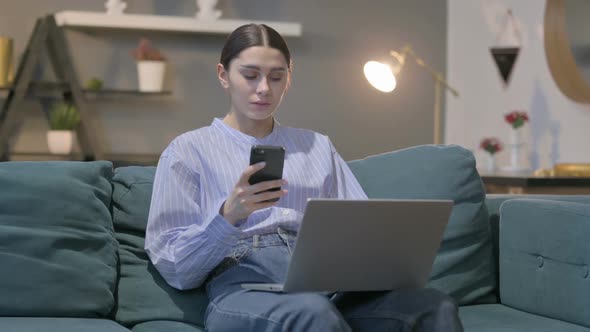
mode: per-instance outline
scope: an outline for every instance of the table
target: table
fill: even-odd
[[[492,194],[557,194],[580,195],[590,195],[590,177],[556,176],[534,175],[533,172],[514,173],[504,172],[496,172],[492,173],[480,173],[486,188],[486,192]]]

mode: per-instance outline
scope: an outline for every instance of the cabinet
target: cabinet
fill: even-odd
[[[505,173],[484,174],[481,175],[487,194],[542,194],[565,195],[590,195],[590,177],[580,176],[549,176],[537,175],[530,173],[519,173],[515,174]]]

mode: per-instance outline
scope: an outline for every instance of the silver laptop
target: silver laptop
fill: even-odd
[[[354,200],[310,199],[307,204],[284,284],[268,284],[262,283],[242,284],[243,288],[254,290],[285,292],[318,292],[391,290],[404,287],[423,287],[429,279],[434,259],[440,246],[443,232],[448,222],[453,204],[452,200],[392,200],[386,199]]]

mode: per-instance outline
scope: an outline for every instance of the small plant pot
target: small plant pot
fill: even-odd
[[[137,64],[138,71],[138,75],[139,91],[144,92],[160,92],[163,90],[163,86],[166,64],[166,62],[162,61],[138,61]]]
[[[68,130],[51,130],[47,132],[47,139],[49,151],[54,154],[59,154],[64,155],[71,154],[72,150],[74,138],[74,131]]]

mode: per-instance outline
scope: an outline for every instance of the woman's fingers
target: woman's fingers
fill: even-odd
[[[266,162],[260,162],[249,166],[245,169],[240,178],[238,184],[247,185],[249,184],[249,178],[255,173],[262,169],[266,166]]]
[[[276,191],[267,191],[252,195],[245,199],[244,202],[246,204],[253,204],[256,211],[257,210],[262,208],[264,208],[259,206],[259,202],[260,203],[273,199],[280,199],[280,198],[288,193],[288,190],[284,189]]]
[[[274,188],[279,188],[285,185],[287,185],[287,181],[283,179],[279,179],[279,180],[266,181],[258,183],[254,185],[248,186],[250,187],[246,190],[250,193],[254,193],[254,194],[268,190]]]

